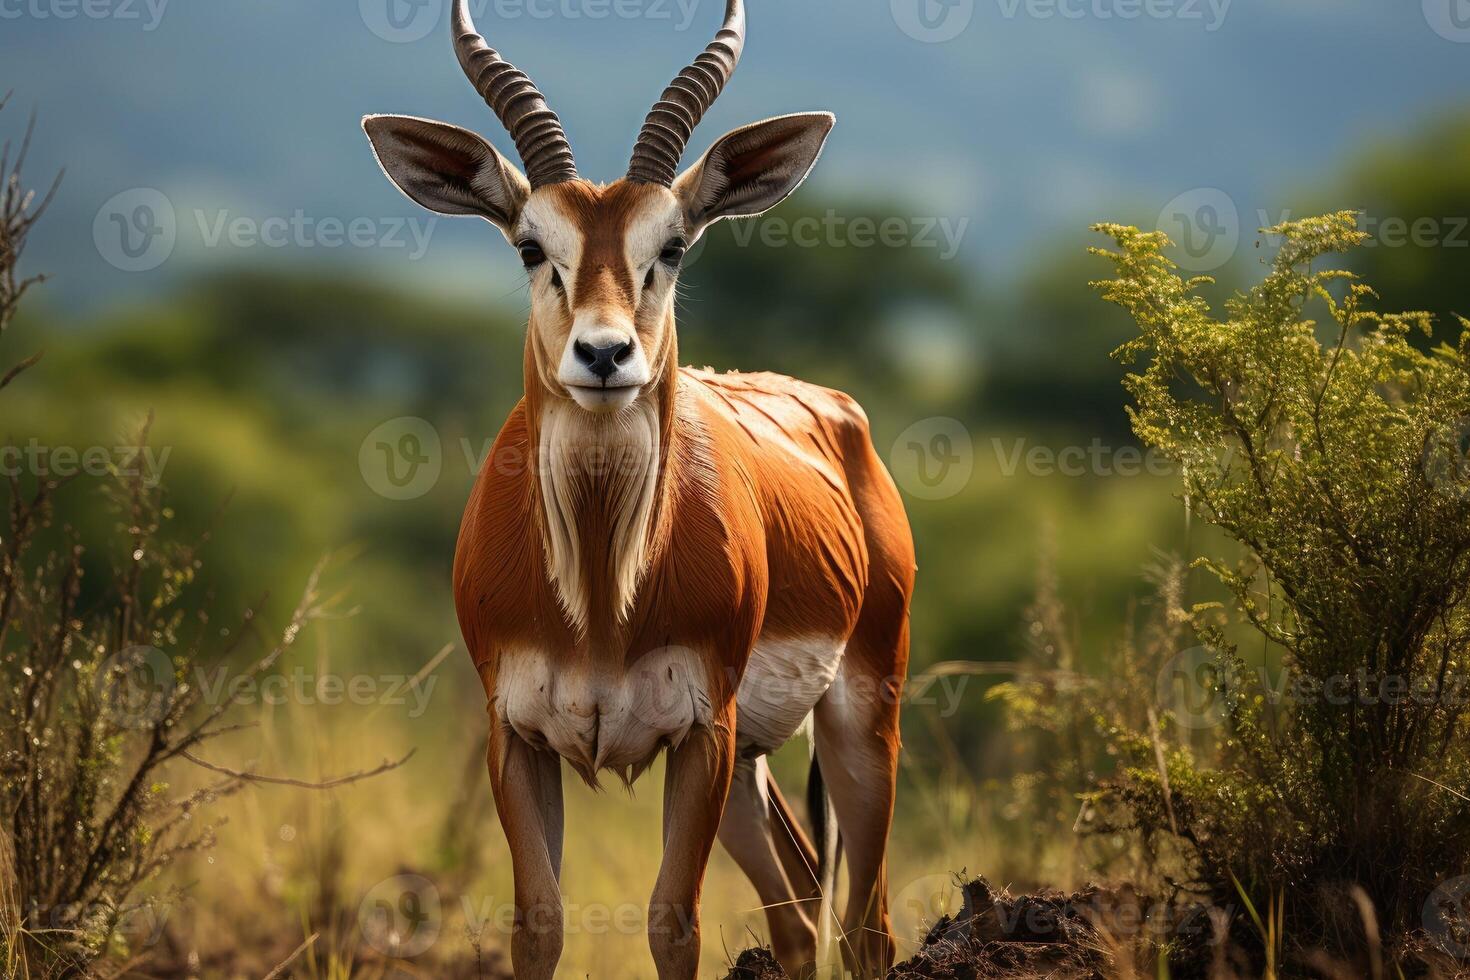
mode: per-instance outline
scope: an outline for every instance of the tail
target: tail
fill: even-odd
[[[818,856],[817,880],[820,890],[817,957],[819,963],[828,960],[831,948],[834,919],[833,901],[837,870],[840,859],[840,833],[831,799],[826,790],[818,760],[813,749],[807,784],[807,804],[814,831],[814,841]]]

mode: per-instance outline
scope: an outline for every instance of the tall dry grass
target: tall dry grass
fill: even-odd
[[[438,679],[427,713],[412,718],[400,707],[290,703],[261,707],[257,728],[221,740],[211,762],[311,779],[417,749],[411,761],[396,771],[337,789],[312,794],[287,786],[253,785],[222,805],[214,849],[170,874],[186,898],[170,913],[159,944],[171,957],[221,977],[257,977],[315,933],[319,937],[295,963],[309,977],[414,975],[498,977],[505,966],[513,886],[508,853],[491,804],[483,759],[485,717],[472,669],[459,649],[434,669]],[[662,767],[657,765],[632,788],[594,792],[569,774],[564,780],[567,820],[563,881],[567,930],[563,974],[628,980],[649,976],[645,907],[659,865]],[[952,871],[1009,868],[1026,880],[1074,880],[1080,873],[1067,842],[1003,841],[996,836],[1005,797],[956,773],[938,776],[929,759],[906,758],[889,865],[895,927],[910,953],[928,926],[957,902]],[[703,975],[721,975],[739,951],[769,939],[757,895],[730,859],[717,849],[705,884]],[[798,799],[808,749],[798,739],[773,761],[790,797]],[[316,677],[372,674],[356,657],[336,662],[324,638],[310,667]],[[382,901],[392,906],[401,959],[379,925]]]

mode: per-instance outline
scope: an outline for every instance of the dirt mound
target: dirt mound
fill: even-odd
[[[726,980],[789,980],[788,976],[777,962],[769,948],[763,947],[745,949],[739,954],[733,967],[726,975]]]
[[[994,890],[984,878],[976,878],[961,886],[962,906],[958,912],[944,916],[931,927],[915,956],[894,966],[887,980],[973,980],[1038,977],[1072,980],[1103,977],[1103,969],[1114,962],[1117,954],[1148,929],[1178,933],[1182,920],[1176,909],[1163,913],[1164,922],[1155,922],[1155,911],[1164,907],[1145,902],[1129,887],[1114,889],[1092,886],[1070,894],[1054,891],[1014,896]],[[787,977],[766,948],[744,950],[724,980],[783,980]]]
[[[1132,890],[1120,893],[1093,887],[1067,895],[1058,891],[1012,896],[996,892],[985,879],[975,879],[961,887],[961,910],[934,923],[915,956],[895,966],[888,976],[895,980],[974,980],[984,977],[1062,976],[1067,977],[1094,977],[1103,960],[1104,943],[1097,931],[1099,925],[1118,918],[1121,910],[1142,907]]]
[[[983,977],[1023,977],[1031,974],[1051,976],[1094,977],[1103,960],[1105,945],[1097,930],[1141,905],[1130,889],[1120,892],[1093,887],[1071,894],[1052,891],[1016,896],[996,892],[984,878],[975,878],[961,887],[962,907],[956,914],[943,916],[928,932],[917,955],[895,966],[888,976],[894,980],[976,980]]]

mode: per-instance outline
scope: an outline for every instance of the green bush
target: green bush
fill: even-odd
[[[1390,936],[1417,930],[1436,886],[1470,869],[1470,755],[1465,738],[1470,574],[1470,330],[1462,329],[1459,344],[1422,352],[1409,342],[1411,332],[1432,330],[1428,313],[1375,313],[1371,288],[1321,260],[1362,243],[1353,212],[1342,212],[1265,229],[1281,244],[1265,281],[1229,301],[1220,317],[1196,294],[1205,279],[1183,279],[1165,256],[1166,235],[1101,224],[1117,250],[1094,249],[1113,263],[1116,277],[1095,285],[1133,316],[1140,332],[1115,353],[1134,368],[1125,380],[1135,432],[1182,467],[1184,506],[1239,544],[1241,557],[1210,556],[1197,561],[1223,584],[1233,601],[1187,610],[1205,653],[1181,651],[1166,667],[1160,694],[1174,689],[1173,671],[1215,696],[1218,727],[1201,737],[1201,706],[1164,700],[1158,720],[1140,726],[1099,720],[1124,761],[1095,797],[1108,828],[1127,827],[1181,846],[1189,882],[1223,903],[1237,903],[1236,878],[1263,908],[1268,894],[1287,895],[1288,931],[1299,943],[1330,945],[1340,924],[1322,892],[1362,886]]]
[[[231,628],[212,624],[198,595],[202,542],[179,543],[164,492],[138,472],[114,466],[109,476],[88,476],[71,488],[67,478],[9,472],[0,484],[0,769],[0,969],[6,977],[33,980],[80,976],[116,976],[157,955],[154,912],[178,899],[172,892],[149,888],[163,870],[186,854],[212,845],[209,805],[261,776],[200,763],[191,752],[234,727],[232,695],[211,702],[186,679],[195,664],[218,663],[239,647],[252,648],[260,630],[252,611]],[[31,135],[28,128],[16,156],[0,151],[0,339],[4,339],[26,291],[41,280],[18,272],[26,239],[52,198],[29,191],[21,172]],[[322,614],[313,578],[283,634],[238,675],[251,680],[267,672],[296,641],[304,624]],[[73,526],[54,527],[56,502],[65,490],[91,492],[89,507],[108,510],[111,532],[85,537]],[[210,770],[212,779],[188,791],[171,786],[170,775],[184,759]],[[40,360],[36,354],[0,368],[2,390]]]

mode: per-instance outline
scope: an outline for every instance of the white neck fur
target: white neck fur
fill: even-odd
[[[613,587],[612,608],[619,621],[626,620],[649,557],[651,524],[656,502],[660,452],[660,419],[654,399],[642,398],[614,415],[595,415],[559,398],[547,401],[539,420],[538,470],[543,516],[543,544],[547,570],[570,622],[580,633],[586,630],[590,605],[586,561],[607,561],[606,574]],[[582,541],[583,513],[589,508],[602,508],[609,533],[606,555],[596,543]]]

